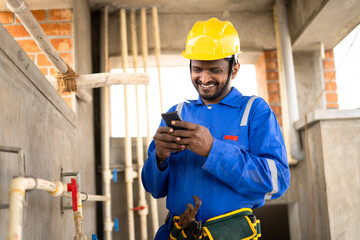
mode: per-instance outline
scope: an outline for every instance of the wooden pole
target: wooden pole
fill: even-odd
[[[141,40],[143,60],[144,71],[146,74],[147,70],[148,48],[147,37],[147,28],[146,9],[144,8],[142,9],[141,10]],[[153,240],[155,237],[155,235],[159,227],[158,210],[157,200],[150,195],[151,215],[152,219],[153,235]],[[146,85],[145,87],[146,105],[147,130],[147,146],[149,146],[151,141],[150,134],[150,127],[149,106],[149,101],[148,86]]]
[[[134,220],[133,207],[133,185],[132,187],[133,179],[132,156],[131,140],[129,130],[129,116],[127,96],[127,87],[128,86],[124,85],[124,98],[125,120],[125,178],[127,193],[127,204],[128,220],[128,224],[129,240],[135,240]],[[127,38],[126,13],[125,9],[120,9],[120,23],[121,43],[122,61],[123,67],[123,71],[126,72],[127,68],[128,55]]]
[[[145,191],[142,184],[140,176],[141,176],[141,172],[143,167],[144,160],[143,149],[143,143],[141,135],[140,120],[140,112],[139,107],[140,103],[139,98],[139,92],[137,84],[135,87],[136,95],[136,101],[137,123],[137,153],[138,173],[139,179],[138,177],[139,197],[138,207],[143,207],[142,210],[138,210],[140,217],[141,240],[147,240],[148,238],[147,230],[147,226],[148,204],[147,206]],[[135,73],[137,72],[138,50],[137,42],[136,25],[136,17],[135,10],[131,10],[130,16],[131,24],[130,22],[131,28],[132,43],[133,63]]]
[[[153,7],[152,8],[152,18],[153,22],[154,42],[154,46],[156,61],[157,66],[158,70],[159,88],[160,102],[161,112],[163,112],[163,106],[162,87],[161,80],[160,61],[161,50],[160,43],[159,23],[158,20],[158,11],[156,6],[155,6]]]
[[[67,65],[52,45],[49,40],[47,36],[33,15],[28,8],[27,4],[22,0],[6,0],[8,8],[15,14],[35,41],[39,48],[52,64],[57,71],[63,74],[68,72],[68,67]],[[80,100],[82,100],[89,103],[92,99],[91,95],[84,90],[80,90],[76,92],[76,93]]]

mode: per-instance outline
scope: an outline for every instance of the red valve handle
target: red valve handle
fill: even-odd
[[[67,190],[70,192],[72,192],[72,199],[73,211],[77,211],[78,210],[77,201],[77,184],[75,179],[73,177],[71,180],[71,183],[67,184]]]
[[[147,207],[143,206],[140,206],[136,207],[129,209],[135,211],[139,210],[143,210]]]

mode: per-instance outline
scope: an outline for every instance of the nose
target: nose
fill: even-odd
[[[201,83],[205,85],[207,83],[211,80],[211,77],[209,73],[205,70],[200,74],[200,81],[203,82]]]

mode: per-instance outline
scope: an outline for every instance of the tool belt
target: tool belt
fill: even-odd
[[[180,220],[180,216],[173,216],[173,225],[169,240],[176,240],[238,240],[257,240],[261,235],[260,220],[257,220],[255,216],[250,208],[243,208],[238,210],[209,219],[203,225],[201,221],[195,221],[190,224],[190,226],[185,229],[182,229]]]

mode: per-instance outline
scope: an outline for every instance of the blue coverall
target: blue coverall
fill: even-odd
[[[234,86],[230,93],[217,104],[209,105],[204,105],[200,97],[196,100],[185,102],[182,108],[181,116],[183,120],[207,127],[215,139],[208,157],[204,157],[187,150],[173,154],[158,168],[156,159],[155,142],[151,143],[148,150],[149,157],[144,164],[142,172],[142,181],[146,191],[150,192],[154,198],[161,198],[167,196],[166,206],[169,211],[171,218],[184,212],[188,203],[194,204],[193,195],[199,196],[203,202],[195,218],[204,222],[210,218],[242,208],[257,208],[263,206],[266,199],[278,198],[285,192],[289,185],[290,175],[283,138],[276,118],[272,110],[262,98],[243,96]],[[171,219],[168,224],[164,224],[159,230],[155,239],[165,240],[169,238]],[[175,105],[168,111],[175,111]],[[165,126],[164,120],[159,126]]]

